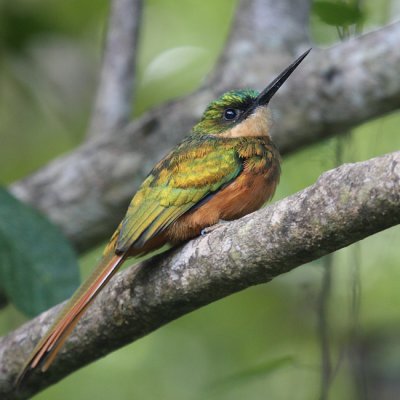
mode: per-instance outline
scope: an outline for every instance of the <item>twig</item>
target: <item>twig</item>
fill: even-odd
[[[331,383],[332,371],[329,328],[329,300],[331,295],[332,277],[333,254],[328,254],[323,258],[322,283],[320,290],[320,294],[318,302],[318,311],[317,315],[318,321],[318,335],[320,340],[321,352],[321,386],[319,400],[327,400],[330,386]]]

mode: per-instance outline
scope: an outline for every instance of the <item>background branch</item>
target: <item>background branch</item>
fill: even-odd
[[[137,186],[155,162],[163,156],[169,148],[184,136],[201,114],[206,104],[216,95],[214,86],[208,86],[189,96],[155,109],[135,121],[116,137],[101,137],[88,142],[68,155],[57,159],[36,173],[12,185],[11,190],[17,197],[39,209],[58,225],[79,251],[86,250],[108,236],[116,226]],[[348,41],[326,50],[314,50],[307,60],[281,90],[272,104],[273,114],[278,123],[273,126],[273,137],[283,155],[308,144],[342,132],[363,122],[400,108],[400,53],[392,50],[400,46],[400,22],[366,35]],[[228,87],[242,86],[243,79],[254,80],[254,87],[262,88],[271,76],[288,64],[290,58],[281,55],[279,69],[274,62],[272,72],[269,54],[263,54],[265,69],[260,71],[261,61],[254,63],[254,71],[249,63],[241,81],[224,82]],[[233,61],[252,59],[252,55],[242,55]]]
[[[112,0],[108,28],[98,89],[88,133],[90,136],[104,134],[111,134],[125,126],[129,120],[132,110],[133,89],[140,23],[142,19],[142,0]]]
[[[179,249],[142,263],[138,268],[130,268],[117,275],[101,294],[81,321],[54,365],[48,373],[32,376],[27,386],[17,395],[14,390],[13,382],[25,358],[37,340],[43,335],[57,311],[57,307],[46,312],[0,340],[0,397],[4,399],[23,399],[54,383],[78,368],[158,328],[164,324],[204,305],[255,284],[263,283],[304,263],[341,248],[379,231],[400,223],[400,151],[367,161],[354,164],[347,164],[323,174],[313,186],[248,216],[217,229],[208,235],[191,241]]]
[[[148,113],[116,135],[105,137],[95,137],[67,156],[59,158],[36,173],[11,186],[11,191],[20,199],[36,207],[58,225],[79,251],[87,250],[108,236],[120,220],[135,189],[152,167],[170,148],[187,134],[210,100],[225,89],[240,86],[263,87],[269,78],[293,60],[288,51],[295,53],[295,49],[308,41],[307,24],[310,0],[297,0],[297,7],[293,8],[290,0],[275,1],[241,0],[233,25],[231,36],[215,71],[203,89],[185,99],[167,104]],[[286,19],[286,29],[276,27],[276,15]],[[112,59],[112,52],[106,52],[105,71],[108,58]],[[103,99],[104,105],[113,110],[112,104]],[[94,114],[102,119],[100,110]],[[277,29],[274,35],[270,35],[271,29]]]

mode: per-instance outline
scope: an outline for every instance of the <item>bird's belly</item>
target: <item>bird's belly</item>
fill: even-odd
[[[168,228],[167,236],[171,242],[177,242],[184,241],[199,235],[202,229],[215,224],[220,220],[234,220],[257,210],[269,199],[273,196],[279,180],[279,173],[272,173],[275,171],[270,171],[267,175],[263,174],[255,174],[251,172],[243,171],[236,180],[217,193],[205,203],[196,209],[183,215]]]

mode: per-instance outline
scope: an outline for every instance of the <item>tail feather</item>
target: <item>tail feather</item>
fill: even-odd
[[[76,325],[86,309],[103,287],[111,278],[123,262],[126,256],[124,254],[120,255],[111,254],[103,257],[99,264],[89,277],[75,293],[63,308],[55,321],[49,329],[47,334],[43,337],[32,352],[17,379],[17,386],[21,383],[26,374],[40,366],[42,371],[46,371],[54,360],[65,341]]]

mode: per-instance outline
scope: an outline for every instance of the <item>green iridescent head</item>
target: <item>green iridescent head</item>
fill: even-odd
[[[242,90],[233,90],[225,93],[216,100],[210,103],[206,109],[199,123],[194,126],[193,132],[201,134],[219,134],[231,128],[242,120],[241,116],[253,105],[259,94],[257,91],[249,89]]]
[[[237,90],[233,90],[225,93],[216,100],[210,103],[199,122],[193,127],[193,132],[199,134],[221,134],[241,123],[246,120],[249,116],[253,115],[259,107],[266,107],[273,96],[311,50],[311,49],[304,53],[280,74],[260,93],[254,90],[249,89]]]

